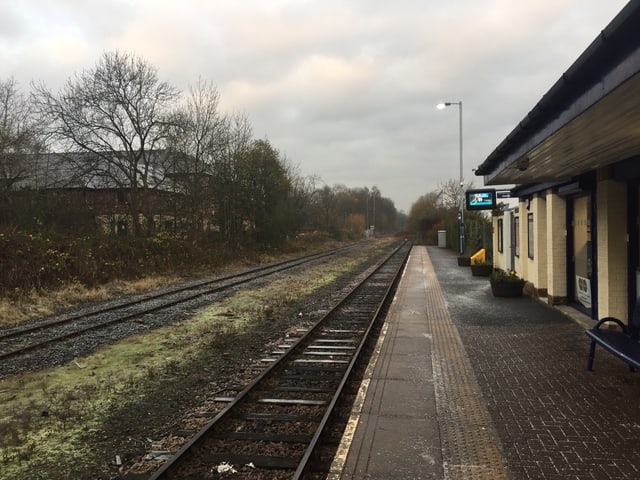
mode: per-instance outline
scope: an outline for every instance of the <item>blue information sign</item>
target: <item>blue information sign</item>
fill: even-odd
[[[480,190],[468,190],[465,195],[466,199],[466,210],[493,210],[496,206],[496,191],[493,189],[484,189]]]

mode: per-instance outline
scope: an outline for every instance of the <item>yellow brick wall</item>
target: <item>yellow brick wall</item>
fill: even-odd
[[[564,198],[548,190],[546,197],[546,236],[547,266],[547,287],[549,296],[566,298],[567,294],[567,262],[566,239],[567,235],[566,214],[566,202]]]
[[[528,264],[527,257],[527,214],[526,205],[524,201],[519,201],[518,210],[514,217],[519,217],[519,255],[515,257],[514,264],[514,269],[518,274],[520,276],[526,280],[529,280]]]
[[[596,197],[596,216],[597,240],[598,318],[612,316],[623,320],[627,320],[627,299],[628,295],[627,268],[627,229],[626,184],[609,179],[598,181]]]
[[[492,216],[493,236],[492,234],[493,241],[493,259],[495,267],[505,270],[507,269],[507,256],[511,254],[509,231],[511,227],[511,216],[509,210],[500,216]],[[498,252],[498,220],[502,218],[503,224],[503,252]]]
[[[505,259],[505,255],[507,251],[507,246],[503,244],[503,252],[499,252],[498,234],[499,230],[498,225],[498,221],[501,219],[503,222],[503,231],[509,226],[505,223],[508,216],[504,214],[500,216],[492,216],[492,229],[493,233],[492,237],[493,249],[493,255],[494,267],[504,269],[506,264]]]
[[[520,253],[521,251],[521,260],[523,267],[523,275],[526,271],[525,279],[537,287],[538,280],[538,273],[537,264],[538,258],[535,251],[535,235],[538,213],[535,208],[535,201],[531,200],[529,204],[529,208],[526,207],[527,203],[525,201],[522,205],[521,211],[522,213],[520,222],[522,227],[521,244]],[[534,229],[533,233],[534,237],[534,259],[529,258],[529,234],[528,215],[533,214]]]
[[[529,206],[529,210],[526,209],[526,204],[524,204],[523,216],[522,220],[525,224],[522,249],[521,250],[523,262],[526,262],[527,280],[533,284],[536,289],[547,289],[547,274],[546,223],[546,202],[544,196],[536,195],[531,200]],[[528,241],[528,215],[533,213],[533,259],[529,258]]]
[[[547,236],[547,222],[546,224],[547,211],[546,196],[543,194],[535,199],[537,216],[534,221],[536,227],[535,242],[535,254],[538,259],[538,284],[535,286],[539,289],[546,289],[548,281],[547,276],[548,263],[547,258],[546,240]]]

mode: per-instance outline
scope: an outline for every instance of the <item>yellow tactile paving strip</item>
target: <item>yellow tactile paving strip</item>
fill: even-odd
[[[509,478],[486,408],[483,404],[481,394],[457,330],[448,313],[444,297],[426,249],[422,247],[416,247],[413,254],[420,252],[425,274],[427,305],[427,323],[433,339],[432,351],[433,373],[438,421],[440,425],[445,478],[453,480],[473,480],[477,479],[498,480]]]

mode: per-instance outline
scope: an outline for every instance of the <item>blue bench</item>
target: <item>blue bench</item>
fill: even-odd
[[[618,319],[613,317],[607,317],[598,321],[595,326],[584,333],[591,339],[587,367],[589,371],[593,370],[593,365],[596,345],[600,346],[618,358],[627,363],[632,372],[636,368],[640,368],[640,343],[638,337],[640,330],[640,302],[638,302],[634,309],[631,321],[630,326],[626,325]],[[618,325],[620,329],[600,328],[605,322],[612,322]]]

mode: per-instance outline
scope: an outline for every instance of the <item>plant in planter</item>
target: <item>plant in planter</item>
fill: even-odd
[[[470,256],[468,255],[461,255],[457,257],[457,261],[459,266],[470,266]]]
[[[522,291],[525,283],[524,279],[520,278],[514,270],[506,271],[500,269],[496,269],[490,274],[489,278],[493,295],[497,297],[518,297],[522,296]]]
[[[472,259],[473,255],[477,253],[476,249],[470,248],[467,244],[467,247],[465,248],[463,253],[459,254],[457,258],[458,264],[460,266],[470,266],[472,262]]]
[[[493,271],[493,265],[492,261],[488,260],[478,261],[472,262],[470,266],[471,270],[473,276],[481,276],[486,277],[490,275]]]

